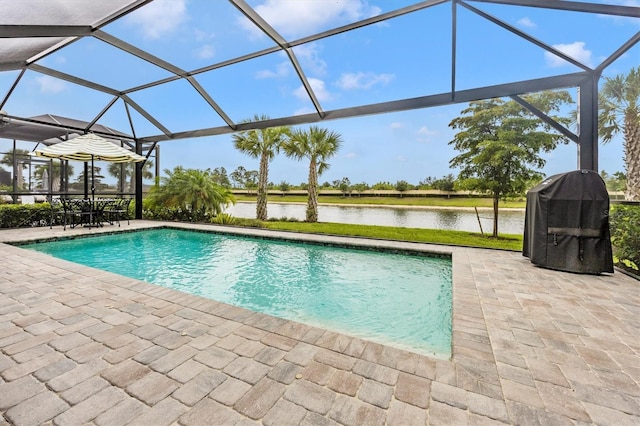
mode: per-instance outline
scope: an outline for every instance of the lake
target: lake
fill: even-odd
[[[474,209],[438,208],[421,207],[417,208],[403,207],[319,205],[319,222],[328,222],[399,227],[456,230],[474,232],[480,232],[480,227]],[[523,234],[525,210],[501,210],[499,217],[499,232],[509,234]],[[268,204],[268,218],[294,218],[302,221],[305,217],[306,204],[288,203],[279,203],[271,201]],[[256,202],[240,202],[224,211],[230,215],[241,218],[255,218]],[[489,209],[478,209],[484,233],[491,233],[493,229],[493,212]]]

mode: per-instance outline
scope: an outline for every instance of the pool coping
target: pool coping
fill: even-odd
[[[378,387],[391,387],[393,396],[384,403],[372,404],[372,397],[351,397],[304,379],[310,393],[318,391],[312,384],[332,393],[334,405],[323,416],[339,423],[345,406],[384,415],[387,420],[404,418],[400,412],[411,412],[414,418],[452,416],[460,418],[511,423],[526,423],[543,420],[596,421],[605,414],[628,421],[637,420],[640,412],[637,371],[625,364],[638,360],[639,345],[629,341],[628,335],[638,331],[637,323],[617,339],[618,349],[629,351],[631,355],[616,354],[612,366],[590,353],[572,350],[588,368],[580,373],[564,365],[553,347],[551,352],[535,351],[550,341],[555,346],[575,344],[576,334],[535,330],[535,318],[516,320],[518,313],[511,299],[505,305],[496,294],[506,295],[509,291],[504,282],[517,287],[516,298],[525,292],[522,281],[533,285],[539,279],[573,285],[598,284],[614,282],[628,293],[633,283],[620,275],[592,277],[546,270],[532,266],[517,253],[413,243],[399,243],[384,241],[217,226],[159,222],[133,221],[131,227],[121,227],[122,231],[163,226],[203,230],[252,236],[268,235],[288,239],[305,239],[318,243],[332,242],[349,244],[445,254],[452,256],[453,302],[452,360],[439,360],[335,333],[208,300],[108,273],[98,274],[105,282],[122,290],[180,306],[195,315],[215,314],[224,319],[317,349],[323,355],[310,361],[359,378]],[[106,228],[72,230],[52,229],[0,230],[0,243],[109,232],[117,228]],[[594,382],[606,380],[593,371],[614,367],[620,377],[630,378],[634,386],[627,384],[623,392],[604,386],[603,391],[617,395],[613,403],[593,400]],[[31,262],[41,263],[86,277],[96,271],[35,252],[25,257]],[[285,386],[284,397],[277,399],[269,412],[288,404],[306,408],[306,421],[318,413],[297,397],[297,380]],[[590,392],[579,392],[570,408],[557,407],[546,394],[550,385],[555,393],[566,388],[580,388],[583,380]],[[565,387],[536,370],[530,358],[559,371]],[[532,296],[523,299],[527,308],[549,305],[550,299],[544,294],[539,302]],[[245,419],[259,419],[249,415],[251,409],[230,405],[226,409]],[[3,387],[11,384],[4,371],[0,373],[6,383],[0,382],[0,397]],[[630,306],[640,305],[632,293],[626,303]],[[408,385],[412,396],[402,394]],[[346,370],[343,363],[348,361],[354,363]],[[144,407],[154,411],[156,404]],[[603,332],[598,331],[597,338],[602,339]],[[391,379],[384,379],[385,374],[396,377]],[[492,279],[492,273],[497,273],[497,281]],[[340,400],[343,408],[336,406]]]
[[[410,249],[406,247],[402,248],[395,244],[382,244],[383,240],[378,240],[362,238],[347,240],[343,238],[329,242],[326,238],[320,240],[312,238],[305,238],[309,235],[289,232],[242,232],[240,227],[224,227],[203,225],[191,226],[178,226],[165,224],[161,226],[150,228],[119,230],[112,230],[99,235],[112,235],[124,233],[134,233],[152,229],[167,229],[184,230],[193,232],[226,235],[272,241],[278,241],[357,250],[365,252],[370,251],[411,256],[420,256],[445,259],[451,261],[451,271],[453,262],[451,252],[443,251],[425,250],[423,246]],[[449,350],[448,354],[430,353],[413,348],[409,345],[395,344],[391,342],[386,343],[374,340],[374,342],[421,355],[433,357],[439,359],[451,359],[453,342]],[[70,235],[65,237],[45,238],[26,241],[15,241],[10,244],[20,247],[25,245],[96,237],[96,234],[83,234],[81,235]],[[451,308],[453,311],[453,282],[451,282]],[[340,334],[345,334],[353,338],[359,337],[345,332],[336,332]],[[297,321],[281,318],[286,321],[301,322]],[[230,303],[217,301],[226,305]],[[313,326],[317,328],[325,328],[320,326]],[[242,308],[254,312],[247,308]]]

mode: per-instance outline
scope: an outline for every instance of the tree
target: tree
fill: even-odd
[[[214,168],[212,172],[212,176],[215,182],[219,185],[223,187],[228,188],[232,185],[231,184],[229,177],[225,168],[224,167],[220,167],[218,168]]]
[[[620,75],[613,78],[606,78],[599,95],[599,117],[598,121],[599,133],[604,143],[608,143],[616,135],[622,131],[625,167],[627,182],[625,198],[632,201],[640,201],[640,67],[630,70],[626,76]]]
[[[62,160],[52,160],[50,165],[43,165],[37,166],[34,174],[40,183],[42,182],[43,176],[45,169],[49,174],[49,179],[51,183],[51,187],[53,192],[58,192],[61,188],[60,183],[60,179],[62,172]],[[67,164],[66,171],[67,179],[73,175],[73,167],[71,164]]]
[[[333,183],[335,188],[340,190],[342,193],[344,198],[347,195],[351,196],[352,187],[350,181],[347,177],[343,177],[343,178],[339,180],[335,180]]]
[[[267,220],[267,192],[269,163],[279,151],[281,144],[286,140],[290,130],[288,126],[279,126],[270,128],[245,131],[233,135],[233,140],[235,148],[248,155],[254,158],[259,158],[259,173],[257,197],[256,216],[258,220]],[[253,117],[255,121],[263,121],[269,118],[266,116],[257,116]]]
[[[278,187],[282,193],[281,195],[284,196],[285,194],[283,193],[290,191],[291,189],[291,185],[287,182],[283,180],[283,182],[282,180],[278,186]]]
[[[239,188],[244,188],[245,186],[245,177],[246,169],[242,166],[238,166],[230,175],[231,180],[234,182],[234,187]]]
[[[29,162],[31,158],[28,150],[20,149],[15,149],[15,153],[13,150],[4,154],[4,155],[0,161],[0,163],[8,166],[10,170],[13,170],[14,155],[18,166],[17,175],[17,184],[18,190],[22,190],[24,186],[24,177],[22,173],[23,170],[27,169]]]
[[[94,165],[93,169],[89,163],[87,170],[88,174],[88,183],[90,188],[93,185],[96,190],[100,190],[104,189],[109,186],[101,181],[105,178],[101,171],[101,167]],[[84,167],[78,175],[75,182],[69,184],[72,189],[79,190],[84,190],[84,186],[85,178]]]
[[[384,182],[380,181],[382,182],[375,183],[372,188],[372,189],[379,190],[391,190],[395,189],[394,185],[393,185],[389,182]]]
[[[358,194],[359,197],[362,193],[370,188],[368,184],[366,182],[363,182],[353,185],[353,188]]]
[[[605,182],[608,192],[619,191],[624,191],[626,187],[626,175],[622,172],[618,171],[613,173],[613,175],[609,175],[604,169],[599,173]]]
[[[420,181],[418,185],[419,189],[433,189],[434,182],[437,181],[435,177],[428,176],[423,180]]]
[[[254,189],[258,187],[259,173],[258,171],[254,170],[250,170],[245,172],[244,180],[245,184],[245,188],[248,190]]]
[[[118,188],[122,188],[124,192],[125,185],[128,181],[128,192],[135,193],[135,177],[136,163],[130,162],[132,163],[110,163],[108,167],[107,172],[118,180]],[[142,169],[143,179],[149,179],[153,178],[153,173],[151,170],[153,166],[153,162],[147,159],[144,164]]]
[[[222,212],[230,204],[236,202],[233,194],[227,189],[216,183],[216,176],[211,170],[185,169],[178,165],[173,171],[165,170],[166,176],[161,177],[161,182],[159,186],[152,187],[148,198],[152,206],[159,206],[169,208],[177,208],[190,212],[193,219],[198,221],[212,218]]]
[[[306,220],[309,222],[317,222],[318,218],[318,176],[330,167],[327,160],[337,152],[341,145],[342,141],[341,135],[335,132],[314,126],[312,126],[307,130],[297,129],[291,132],[290,138],[281,146],[287,156],[299,160],[301,160],[305,158],[309,160],[308,189],[308,200],[306,214]]]
[[[449,126],[460,130],[449,144],[462,153],[450,160],[450,166],[460,168],[460,177],[465,188],[489,193],[493,200],[493,236],[498,237],[498,203],[501,198],[520,194],[524,191],[529,180],[542,177],[536,169],[544,166],[545,160],[539,155],[541,151],[548,152],[555,148],[559,142],[568,142],[561,134],[551,132],[551,128],[515,101],[496,98],[487,100],[471,102],[468,107],[461,112],[461,116],[452,120]],[[572,101],[567,91],[553,92],[547,91],[524,96],[525,100],[547,115],[558,111],[562,105]],[[550,116],[557,122],[567,125],[572,121],[567,117]]]
[[[409,190],[411,186],[407,181],[403,180],[398,180],[394,186],[395,190],[400,192],[400,197],[402,198],[403,193],[408,190]]]
[[[441,178],[434,180],[432,184],[432,187],[437,190],[449,192],[454,191],[455,187],[455,178],[453,174],[449,174]],[[447,195],[450,196],[450,194]]]

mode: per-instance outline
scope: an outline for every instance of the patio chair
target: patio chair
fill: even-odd
[[[127,221],[127,224],[130,224],[129,213],[129,205],[132,199],[128,198],[124,198],[122,199],[117,199],[105,207],[104,212],[105,218],[109,221],[110,225],[117,221],[119,228],[120,226],[120,219],[126,217]]]
[[[67,223],[72,228],[80,224],[80,225],[91,222],[91,213],[90,208],[87,208],[88,204],[84,200],[74,199],[69,199],[61,198],[60,201],[63,208],[63,229],[66,230]],[[68,222],[69,218],[72,222]]]
[[[50,229],[52,229],[52,226],[57,223],[64,223],[65,215],[63,205],[60,198],[52,198],[50,202]]]

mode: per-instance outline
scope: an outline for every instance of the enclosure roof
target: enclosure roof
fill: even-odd
[[[48,145],[72,138],[86,133],[89,128],[91,132],[123,141],[132,140],[131,136],[99,124],[92,124],[84,121],[48,114],[38,116],[21,119],[15,119],[8,120],[0,129],[0,137],[25,141],[39,142]]]
[[[89,131],[118,133],[124,138],[132,137],[150,147],[154,142],[235,132],[278,125],[294,125],[334,119],[423,108],[550,89],[576,87],[588,76],[600,73],[640,41],[640,32],[621,33],[611,18],[611,30],[598,36],[611,40],[612,46],[596,64],[589,64],[568,54],[552,40],[545,40],[511,22],[508,12],[515,8],[531,13],[538,11],[553,13],[571,41],[572,32],[588,33],[591,27],[581,21],[584,16],[639,20],[640,8],[597,1],[525,0],[443,0],[382,2],[362,15],[354,13],[337,27],[289,30],[280,23],[281,16],[268,14],[268,6],[277,2],[260,0],[196,1],[189,3],[159,0],[0,0],[0,109],[5,111],[0,137],[30,140],[50,140],[64,137],[68,129],[80,133]],[[224,38],[219,56],[214,56],[204,43],[197,59],[180,50],[170,53],[150,34],[135,38],[141,13],[154,10],[154,23],[170,22],[173,6],[186,4],[197,9],[191,18],[208,19],[207,27],[216,29],[215,35],[192,30],[191,39]],[[397,93],[387,90],[371,91],[369,97],[350,92],[330,98],[318,77],[327,66],[317,57],[320,48],[341,51],[342,60],[336,62],[352,80],[341,80],[342,87],[362,85],[367,73],[346,72],[361,60],[379,68],[396,67],[395,78],[416,79],[411,93]],[[472,86],[465,83],[465,73],[472,74],[491,64],[471,57],[481,51],[488,57],[494,48],[486,34],[466,34],[465,25],[467,19],[479,20],[519,42],[503,56],[516,58],[513,67],[505,66],[487,77],[486,85]],[[533,75],[530,70],[517,70],[517,57],[520,45],[534,48],[572,65],[566,73]],[[57,111],[39,109],[51,104],[52,92],[64,84],[75,88],[57,97],[57,104],[66,106],[63,115],[84,119],[75,121],[40,113]],[[366,46],[372,32],[387,31],[385,42],[373,47]],[[253,89],[239,108],[230,105],[244,85]],[[430,49],[443,44],[448,46],[443,57],[430,57]],[[126,125],[129,136],[95,124],[99,121],[121,129]],[[372,84],[392,81],[390,74],[376,73]],[[410,28],[414,37],[394,38],[400,30]],[[487,44],[460,50],[464,40]],[[521,72],[497,81],[495,75]],[[105,51],[115,60],[105,63]],[[293,91],[299,104],[290,103]],[[367,2],[352,2],[362,9]],[[259,113],[263,118],[245,121]],[[289,2],[292,8],[306,3]],[[496,38],[498,47],[507,38]],[[160,104],[170,112],[159,112]],[[46,123],[58,125],[46,130]],[[170,42],[183,42],[175,36]],[[436,77],[437,70],[447,77]]]

